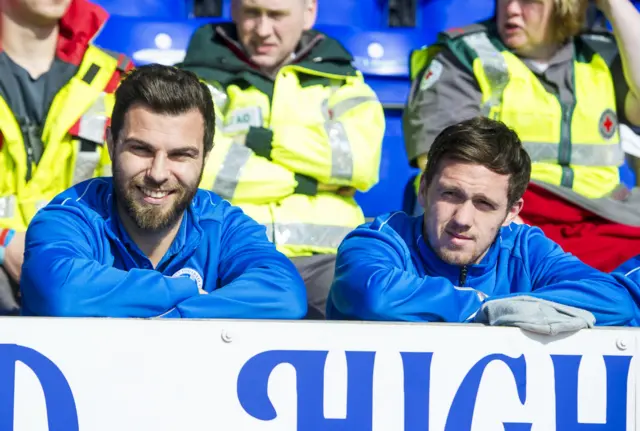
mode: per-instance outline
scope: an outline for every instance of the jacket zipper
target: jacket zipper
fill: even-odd
[[[33,157],[33,150],[29,141],[29,138],[27,138],[26,141],[27,162],[27,166],[26,181],[29,182],[32,177],[32,173]]]
[[[559,163],[562,169],[561,187],[573,188],[574,172],[570,165],[572,148],[571,123],[574,107],[561,102],[559,97],[557,96],[561,106],[561,132],[559,154]]]
[[[466,282],[467,275],[468,271],[468,267],[467,266],[463,266],[460,273],[459,282],[459,287],[463,287]]]

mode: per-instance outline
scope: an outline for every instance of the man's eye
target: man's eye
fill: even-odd
[[[494,206],[490,203],[487,201],[478,201],[476,205],[482,209],[487,210],[493,210],[494,208]]]

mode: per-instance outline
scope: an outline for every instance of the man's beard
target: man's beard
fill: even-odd
[[[499,236],[501,223],[497,227],[494,235],[490,242],[486,245],[484,249],[479,250],[474,248],[472,255],[466,255],[457,250],[444,249],[434,250],[440,259],[449,264],[460,266],[464,266],[477,264],[483,258]],[[473,236],[474,240],[477,241],[477,236]],[[474,245],[478,245],[478,243],[474,241]]]
[[[142,180],[133,179],[127,182],[122,177],[122,173],[116,163],[113,163],[113,173],[114,191],[116,200],[121,206],[139,229],[154,232],[162,231],[175,225],[180,219],[184,212],[191,203],[197,191],[199,182],[192,186],[184,186],[178,182],[173,188],[172,193],[175,197],[174,202],[170,208],[166,208],[161,206],[140,204],[136,198],[136,194],[140,192],[138,187],[144,187],[154,190],[162,186],[154,183],[150,179],[146,178]],[[202,177],[202,170],[199,176]]]

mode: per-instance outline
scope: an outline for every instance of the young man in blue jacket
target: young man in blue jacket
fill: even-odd
[[[328,317],[334,319],[452,322],[477,321],[494,324],[517,324],[525,321],[531,328],[555,320],[559,325],[550,332],[561,330],[565,317],[571,317],[568,327],[589,327],[595,323],[601,325],[626,325],[632,317],[632,305],[627,291],[612,276],[593,269],[561,249],[537,228],[514,223],[523,205],[522,197],[530,179],[531,165],[530,159],[517,135],[503,124],[486,118],[475,118],[447,128],[437,137],[428,154],[427,168],[421,180],[420,198],[425,208],[425,216],[411,217],[401,211],[386,215],[358,228],[346,237],[338,251],[335,279],[331,289],[327,309]]]
[[[113,178],[99,178],[84,182],[62,193],[36,215],[28,229],[21,283],[24,315],[50,316],[239,318],[294,319],[306,315],[306,289],[293,264],[268,241],[263,227],[211,192],[198,189],[206,158],[212,148],[215,121],[211,94],[193,73],[169,67],[154,65],[137,69],[126,78],[118,89],[107,141],[113,165]]]

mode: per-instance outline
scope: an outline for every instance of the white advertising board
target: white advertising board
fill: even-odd
[[[637,426],[637,367],[635,360],[640,332],[630,329],[589,330],[562,337],[535,336],[513,328],[488,328],[472,325],[439,325],[303,322],[222,321],[185,321],[90,319],[3,318],[0,327],[0,431],[53,431],[174,430],[328,431],[339,430],[376,431],[491,430],[522,431],[635,430]]]

